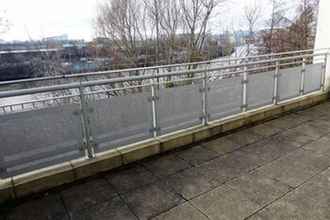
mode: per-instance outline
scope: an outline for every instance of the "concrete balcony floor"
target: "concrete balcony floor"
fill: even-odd
[[[258,125],[240,130],[234,133],[163,155],[148,159],[129,166],[54,190],[42,195],[37,195],[15,203],[2,205],[0,209],[0,220],[9,219],[39,220],[50,219],[75,219],[79,220],[102,219],[126,220],[141,219],[195,220],[236,219],[330,219],[330,103],[328,102],[306,110],[285,115],[274,120]]]

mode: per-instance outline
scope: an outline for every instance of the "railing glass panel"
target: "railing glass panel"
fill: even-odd
[[[159,100],[157,102],[157,107],[158,125],[160,129],[160,133],[164,134],[197,125],[201,123],[200,117],[202,116],[202,95],[200,91],[202,85],[200,81],[194,81],[194,84],[190,85],[178,86],[170,88],[160,88],[158,96],[159,96]]]
[[[208,92],[208,106],[209,120],[217,120],[222,118],[228,116],[241,112],[242,102],[243,87],[242,86],[243,76],[236,76],[231,78],[221,79],[209,82],[208,86],[210,89]]]
[[[248,109],[254,109],[263,106],[268,105],[273,103],[274,89],[274,81],[275,71],[268,71],[266,72],[253,74],[249,74],[248,78],[247,91],[247,97]]]
[[[91,132],[96,146],[95,150],[98,152],[130,144],[146,139],[151,138],[152,134],[151,130],[152,126],[152,108],[150,100],[151,95],[151,91],[136,92],[123,95],[112,96],[108,99],[92,100],[88,99],[89,117],[92,131]]]
[[[301,74],[302,68],[300,65],[299,67],[295,67],[291,68],[283,69],[280,70],[279,83],[278,88],[279,100],[282,101],[293,98],[298,97],[300,94],[300,90]]]
[[[1,153],[0,161],[1,177],[18,174],[67,161],[83,156],[84,152],[81,148],[82,133],[80,117],[80,108],[79,104],[68,104],[62,106],[47,108],[39,110],[5,115],[0,116]]]
[[[321,89],[322,74],[323,68],[322,69],[322,64],[312,64],[306,66],[306,70],[304,80],[304,92],[305,94],[317,91]]]

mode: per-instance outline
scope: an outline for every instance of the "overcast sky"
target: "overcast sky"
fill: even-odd
[[[96,9],[97,3],[103,0],[1,0],[0,7],[0,12],[4,10],[5,16],[9,19],[11,26],[8,33],[0,35],[0,39],[9,40],[36,40],[45,37],[68,34],[70,38],[77,39],[82,39],[91,40],[94,36],[93,20],[96,15]],[[244,6],[255,2],[263,8],[263,13],[266,18],[269,10],[268,5],[268,0],[228,0],[223,9],[219,9],[217,18],[213,19],[212,24],[210,28],[213,32],[217,33],[231,27],[233,25],[237,27],[245,25],[241,19]],[[288,0],[291,5],[293,0]]]

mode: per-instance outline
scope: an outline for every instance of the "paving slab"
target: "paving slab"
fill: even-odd
[[[200,146],[194,146],[194,147],[187,149],[178,153],[177,156],[186,161],[193,166],[197,166],[203,163],[211,160],[214,159],[220,155],[217,152],[204,148]]]
[[[168,186],[173,188],[177,193],[181,195],[187,200],[189,200],[216,187],[218,185],[217,182],[214,182],[212,177],[211,179],[210,176],[205,175],[197,168],[191,168],[178,173],[168,177],[163,180],[165,181]]]
[[[62,220],[69,219],[59,195],[47,195],[41,198],[34,199],[22,204],[20,204],[7,214],[7,219],[10,220]]]
[[[142,162],[141,164],[154,174],[156,176],[161,177],[165,177],[171,175],[188,168],[192,166],[189,163],[173,154],[169,154],[171,155],[165,155],[158,157],[149,159]]]
[[[251,131],[255,133],[264,137],[267,137],[272,136],[281,132],[282,132],[282,129],[281,129],[274,127],[268,126],[264,124],[260,124],[260,125],[255,126],[251,128]]]
[[[221,186],[216,189],[209,192],[192,200],[191,199],[191,203],[205,214],[212,220],[241,220],[257,211],[261,207],[258,204],[248,199],[242,192],[236,191],[232,189],[227,186]]]
[[[103,178],[98,178],[100,179],[91,180],[69,187],[62,191],[61,194],[64,202],[69,212],[77,210],[85,209],[89,207],[97,204],[102,203],[112,198],[117,196],[117,193],[113,187]]]
[[[303,183],[314,176],[317,172],[317,171],[309,169],[304,165],[300,163],[294,163],[294,162],[295,161],[281,160],[277,160],[273,162],[257,169],[256,172],[260,172],[260,174],[279,181],[288,185],[292,187],[296,187]]]
[[[70,214],[70,219],[73,220],[111,220],[138,220],[138,219],[130,210],[128,206],[124,203],[120,197],[116,197],[108,201],[89,208],[90,209],[85,209],[71,213]]]
[[[153,220],[209,220],[207,217],[189,203],[185,203],[183,204],[178,206],[174,208],[169,211],[162,214],[152,219]]]
[[[183,198],[181,197],[164,184],[160,182],[158,182],[140,188],[134,191],[129,192],[123,195],[125,201],[136,215],[137,215],[140,220],[148,219],[156,216],[171,209],[180,204],[184,202]]]
[[[289,154],[284,156],[277,161],[278,163],[282,163],[284,165],[290,166],[303,167],[308,170],[312,171],[319,172],[326,169],[326,168],[330,166],[330,161],[328,156],[327,155],[319,154],[309,151],[303,149],[299,149],[295,151],[290,153]]]
[[[148,184],[155,182],[158,180],[152,173],[143,167],[137,164],[133,164],[133,165],[118,170],[110,173],[106,175],[107,180],[108,180],[115,189],[120,193],[125,193],[127,192]]]
[[[274,137],[275,138],[267,138],[266,140],[253,144],[241,149],[241,151],[246,153],[246,156],[252,157],[256,157],[259,160],[258,165],[262,166],[275,160],[297,149],[298,148],[294,145],[288,142],[284,141],[282,141]]]
[[[250,200],[262,206],[264,206],[275,200],[279,198],[285,194],[290,191],[291,188],[287,185],[277,181],[269,178],[256,172],[251,173],[242,175],[238,178],[228,182],[227,185],[235,190],[239,192]]]
[[[255,133],[250,129],[245,129],[231,134],[225,137],[227,137],[227,138],[240,146],[245,146],[256,142],[262,139],[263,138],[262,136]]]
[[[259,158],[252,156],[246,154],[246,153],[239,151],[235,151],[235,152],[216,159],[212,161],[206,163],[202,165],[198,168],[203,175],[213,184],[220,185],[231,179],[239,176],[245,173],[258,167],[259,165]]]
[[[272,137],[275,141],[277,138],[277,141],[281,142],[285,142],[295,146],[298,148],[299,147],[301,147],[318,139],[314,137],[312,137],[301,132],[296,130],[291,129]]]
[[[200,144],[207,149],[217,152],[219,155],[223,155],[229,153],[230,153],[240,148],[241,146],[233,141],[226,137],[222,137]]]
[[[328,115],[327,110],[326,112],[327,107],[322,107],[317,106],[297,112],[298,115],[308,118],[313,119],[317,119],[321,117],[327,116]]]
[[[330,219],[330,208],[329,210],[330,194],[329,190],[330,188],[330,179],[324,176],[320,175],[312,180],[293,191],[289,193],[285,196],[272,204],[265,209],[260,211],[257,215],[251,217],[250,219],[270,219],[274,220],[291,219],[304,220],[302,219],[311,220],[319,220]]]
[[[284,130],[291,128],[293,128],[311,119],[306,117],[305,117],[295,114],[291,114],[283,116],[282,116],[276,119],[269,121],[263,124],[265,125],[273,127]]]
[[[328,133],[329,133],[329,131],[328,129],[324,129],[322,126],[318,126],[313,123],[315,122],[309,122],[304,124],[303,124],[296,127],[292,129],[292,131],[296,131],[300,133],[315,139],[315,140],[320,138]]]

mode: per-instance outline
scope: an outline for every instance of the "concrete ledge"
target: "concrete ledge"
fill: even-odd
[[[9,179],[1,180],[0,181],[0,204],[9,200],[15,199],[14,187],[13,182],[11,178],[7,178]]]
[[[96,157],[93,159],[88,159],[84,158],[73,161],[71,161],[71,164],[73,169],[75,180],[77,180],[92,176],[98,173],[103,172],[122,166],[122,157],[120,153],[116,150],[111,150],[103,153],[97,154],[96,153]]]
[[[188,129],[183,130],[147,141],[137,143],[102,153],[96,154],[96,158],[92,159],[88,159],[84,158],[39,170],[4,180],[0,180],[0,203],[9,199],[21,198],[27,195],[44,191],[84,178],[92,176],[98,173],[107,171],[157,154],[165,152],[188,145],[199,142],[217,135],[237,129],[246,126],[275,118],[285,113],[299,110],[316,105],[328,99],[328,94],[324,93],[317,93],[302,97],[274,106],[268,106],[254,110],[221,120],[212,122],[205,126],[198,126]]]
[[[72,182],[75,180],[73,170],[71,165],[68,161],[68,163],[64,163],[56,166],[49,167],[25,174],[13,177],[14,189],[16,198],[23,197],[27,195],[40,192],[45,191],[49,189],[63,185],[63,184]]]
[[[123,164],[127,164],[146,158],[160,153],[160,142],[156,140],[148,140],[150,141],[141,142],[136,144],[128,145],[124,147],[119,148],[118,150],[120,153],[122,158]]]
[[[187,130],[182,130],[178,132],[165,136],[157,138],[157,139],[160,143],[160,151],[161,153],[173,150],[174,149],[184,146],[192,144],[194,141],[194,129],[185,129]]]

